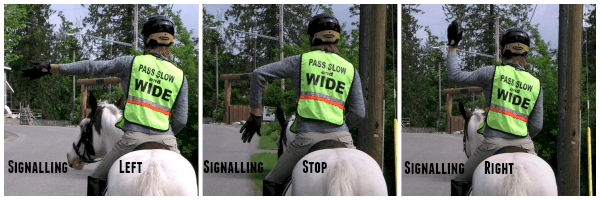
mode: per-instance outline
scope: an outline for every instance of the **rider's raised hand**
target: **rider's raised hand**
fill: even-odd
[[[30,61],[34,66],[28,68],[22,69],[23,75],[23,76],[28,77],[31,79],[36,79],[48,74],[52,74],[50,72],[50,68],[51,68],[49,63],[37,61]]]
[[[243,133],[241,138],[244,143],[248,142],[249,143],[253,137],[254,133],[258,133],[259,136],[261,136],[260,130],[262,119],[262,117],[254,115],[253,113],[250,113],[251,116],[250,116],[245,124],[241,127],[240,132],[241,133]]]
[[[448,41],[448,46],[453,46],[451,47],[457,48],[457,47],[459,43],[462,38],[463,31],[461,29],[460,31],[460,26],[458,22],[455,19],[448,27],[447,31]]]

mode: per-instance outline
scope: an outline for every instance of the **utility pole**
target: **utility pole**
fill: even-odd
[[[113,54],[112,52],[113,48],[113,44],[111,42],[110,44],[110,54],[109,52],[110,58],[108,59],[112,59],[113,58]],[[111,29],[110,34],[110,40],[114,40],[113,35],[112,37],[113,33],[113,29]],[[107,38],[108,40],[108,37]]]
[[[359,40],[359,73],[361,81],[361,88],[363,96],[364,104],[365,109],[368,107],[367,100],[367,90],[369,71],[369,30],[370,26],[371,6],[370,4],[361,4],[360,7]],[[369,152],[367,151],[368,119],[369,115],[365,115],[365,118],[359,123],[357,141],[357,149],[358,149],[364,152]]]
[[[370,89],[368,93],[369,100],[368,105],[368,116],[369,116],[367,144],[368,153],[373,159],[377,161],[380,167],[383,168],[382,158],[383,158],[382,150],[383,126],[383,114],[384,87],[385,55],[385,48],[386,12],[386,4],[379,4],[377,5],[372,5],[371,7],[370,40],[370,62],[369,87]]]
[[[569,4],[559,4],[559,32],[558,53],[557,57],[558,63],[558,119],[557,152],[557,180],[558,196],[564,196],[565,179],[567,159],[565,149],[568,144],[567,142],[566,125],[566,102],[565,98],[566,94],[566,80],[567,58],[567,51],[566,47],[568,43],[568,22]]]
[[[134,46],[134,50],[138,51],[138,4],[135,4],[134,9],[134,40],[133,44]]]
[[[569,32],[567,50],[567,77],[568,89],[566,95],[566,124],[566,132],[558,134],[567,134],[566,138],[568,142],[565,149],[566,156],[565,175],[565,180],[564,195],[575,196],[579,196],[579,182],[580,170],[579,166],[580,156],[580,109],[581,93],[580,89],[581,65],[581,52],[583,8],[583,4],[573,4],[569,6],[569,13],[568,24]]]
[[[215,95],[215,108],[214,112],[216,116],[218,109],[218,101],[219,97],[218,88],[218,78],[219,80],[218,73],[218,57],[219,49],[217,44],[216,46],[216,53],[215,60],[216,64],[215,77],[215,86],[216,90]]]
[[[438,63],[438,94],[439,92],[438,99],[438,105],[439,103],[438,110],[438,119],[437,124],[438,126],[441,121],[441,89],[441,65],[442,64]]]
[[[254,60],[253,65],[253,72],[256,68],[256,56],[257,36],[253,36],[254,38],[254,46],[253,50],[254,54],[253,58],[254,56],[253,62]],[[256,30],[252,31],[256,34],[257,34],[257,31]],[[254,28],[255,30],[256,28],[256,23]]]
[[[499,16],[496,12],[495,23],[495,56],[495,60],[499,62],[500,62],[499,53],[500,55],[499,32]]]
[[[73,74],[72,79],[72,106],[71,117],[74,117],[75,103],[75,91],[76,93],[75,86],[75,77]],[[73,57],[72,57],[73,59],[72,61],[74,64],[75,60],[75,50],[73,50],[72,53],[73,53]]]
[[[280,17],[279,21],[280,29],[279,37],[280,49],[280,60],[281,62],[284,58],[283,45],[283,6],[285,5],[281,4],[280,5]],[[285,90],[285,79],[281,79],[281,89],[282,91]]]

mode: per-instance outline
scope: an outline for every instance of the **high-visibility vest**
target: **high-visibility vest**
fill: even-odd
[[[160,60],[152,55],[143,55],[141,56],[136,56],[133,62],[129,86],[123,117],[117,122],[116,126],[121,128],[123,123],[123,118],[129,122],[163,131],[169,130],[169,121],[171,114],[171,110],[175,102],[183,83],[183,72],[168,61]]]
[[[353,65],[336,54],[332,53],[325,53],[324,51],[316,50],[302,55],[300,78],[300,95],[298,101],[298,105],[297,110],[300,117],[325,121],[341,126],[344,122],[344,106],[352,84],[354,76],[354,69]]]
[[[486,124],[492,129],[520,136],[525,136],[528,134],[527,129],[527,121],[535,105],[541,89],[540,81],[529,73],[524,71],[517,71],[511,66],[507,65],[505,66],[497,66],[495,72],[493,82],[490,106],[489,111],[485,118],[484,123],[481,123],[478,132],[482,134]]]

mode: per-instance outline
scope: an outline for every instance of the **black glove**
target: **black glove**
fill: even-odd
[[[448,45],[451,46],[455,48],[457,48],[457,47],[459,43],[462,38],[463,31],[461,29],[460,31],[460,26],[458,22],[455,19],[448,27],[447,31],[448,41]]]
[[[31,79],[36,79],[48,74],[52,74],[50,72],[50,64],[48,63],[36,61],[30,61],[34,66],[28,68],[22,69],[23,75],[23,76],[28,77]]]
[[[242,139],[244,143],[248,142],[249,143],[253,137],[254,133],[258,133],[259,136],[261,136],[260,129],[261,124],[262,120],[262,117],[257,116],[251,113],[249,114],[251,115],[248,119],[245,124],[241,127],[240,132],[241,134],[243,131]]]

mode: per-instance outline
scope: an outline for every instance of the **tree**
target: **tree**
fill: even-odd
[[[420,114],[421,109],[414,108],[420,104],[420,97],[424,96],[418,93],[420,91],[426,91],[425,83],[423,83],[424,71],[419,65],[420,43],[421,39],[417,38],[416,35],[417,31],[423,27],[418,24],[418,20],[412,14],[424,13],[418,9],[419,5],[402,4],[402,15],[402,42],[401,40],[402,47],[402,53],[401,51],[402,61],[402,96],[403,101],[402,108],[402,118],[410,118],[411,125],[425,124],[421,119],[417,119]]]
[[[83,26],[89,28],[85,34],[98,37],[104,38],[108,37],[108,39],[130,43],[134,43],[135,34],[139,34],[138,39],[143,45],[142,37],[140,33],[134,33],[133,21],[134,21],[134,4],[93,4],[88,6],[89,14],[83,20]],[[109,60],[129,53],[131,47],[120,45],[112,45],[112,43],[99,41],[95,39],[87,37],[83,37],[83,42],[88,50],[87,55],[94,55],[101,60]],[[143,25],[149,17],[156,15],[168,15],[172,9],[172,5],[159,4],[159,5],[140,4],[138,7],[139,13],[138,22],[139,32],[141,32]],[[85,59],[91,59],[89,57]]]
[[[271,4],[252,4],[248,5],[234,4],[225,13],[225,20],[234,19],[234,23],[231,23],[228,28],[238,30],[249,32],[255,30],[258,34],[275,37],[279,37],[279,26],[278,22],[279,16],[279,5]],[[226,31],[228,38],[226,39],[228,46],[238,48],[234,51],[239,51],[238,55],[240,58],[248,61],[246,72],[252,71],[252,64],[254,51],[256,51],[257,56],[256,61],[256,67],[272,62],[280,56],[273,50],[279,46],[278,41],[269,40],[260,37],[255,40],[252,36],[245,34]],[[303,41],[300,36],[306,34],[308,23],[314,13],[319,13],[328,9],[326,6],[318,5],[284,5],[284,42],[287,44],[297,44]],[[256,46],[253,42],[257,42]]]
[[[17,30],[24,28],[30,23],[27,21],[23,20],[27,15],[28,9],[30,9],[31,5],[21,4],[4,4],[4,42],[5,48],[4,50],[5,56],[4,58],[5,62],[9,63],[22,57],[22,54],[12,54],[11,51],[13,47],[17,46],[21,39],[25,39],[29,36],[20,34]]]
[[[519,27],[528,31],[525,25],[529,20],[528,15],[532,10],[531,5],[525,4],[503,4],[499,5],[471,4],[467,5],[463,4],[453,5],[455,4],[445,4],[443,8],[448,24],[453,20],[458,20],[463,28],[464,32],[458,48],[493,55],[495,51],[494,48],[494,34],[495,30],[494,23],[496,15],[499,15],[500,34],[506,29],[514,27]],[[493,64],[493,60],[483,57],[459,52],[459,55],[464,58],[465,66],[466,71],[472,71],[482,66],[488,66]]]

